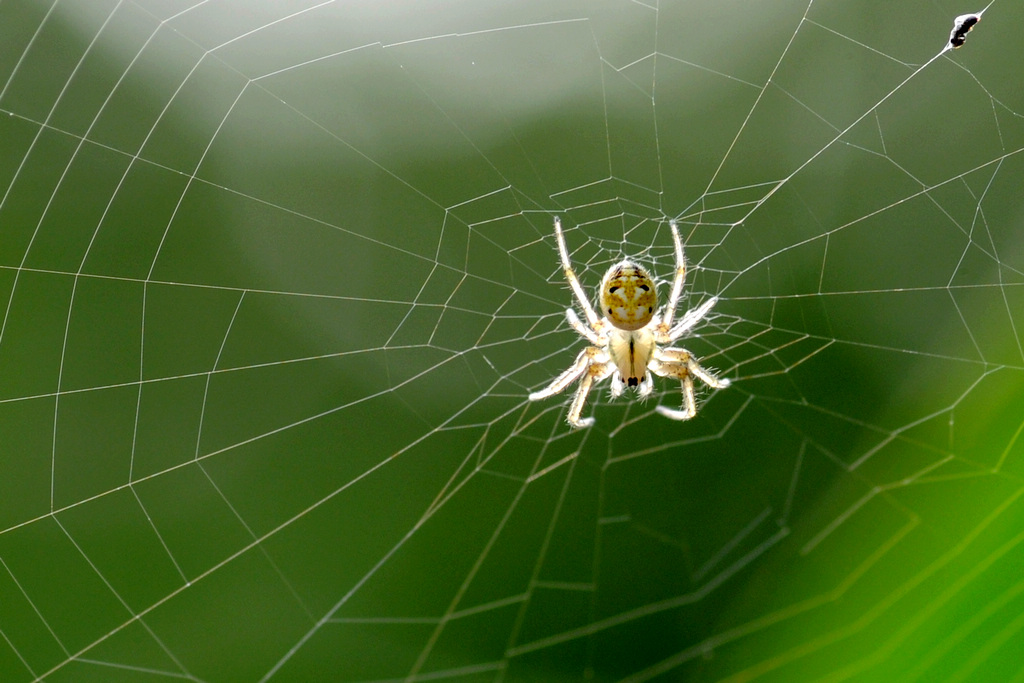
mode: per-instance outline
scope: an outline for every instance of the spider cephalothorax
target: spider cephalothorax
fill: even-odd
[[[705,317],[718,300],[714,297],[684,315],[679,323],[673,323],[686,272],[683,250],[676,223],[670,222],[675,248],[676,270],[669,299],[663,311],[659,312],[656,284],[647,269],[629,260],[619,262],[609,269],[602,280],[599,297],[600,317],[591,305],[571,265],[559,218],[555,217],[554,224],[557,245],[565,276],[586,318],[586,325],[570,307],[565,313],[569,324],[593,345],[583,349],[572,366],[553,380],[547,388],[529,395],[530,400],[539,400],[561,392],[573,382],[580,381],[566,419],[573,427],[584,427],[593,424],[594,418],[580,418],[588,394],[593,384],[611,376],[611,393],[619,397],[627,386],[635,389],[639,397],[645,397],[653,391],[652,374],[679,379],[682,383],[684,409],[675,410],[658,405],[657,411],[668,418],[679,420],[691,419],[697,412],[693,376],[715,389],[728,386],[730,380],[717,377],[700,366],[690,352],[681,348],[663,348],[677,341]]]

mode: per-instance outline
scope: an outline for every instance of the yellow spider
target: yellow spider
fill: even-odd
[[[555,216],[554,227],[558,250],[566,279],[586,318],[586,326],[571,307],[565,314],[570,325],[592,344],[582,350],[571,367],[559,375],[545,389],[529,394],[531,402],[560,393],[578,379],[579,383],[566,419],[574,427],[586,427],[594,424],[594,417],[580,418],[587,397],[594,383],[611,376],[611,394],[619,397],[627,386],[633,388],[641,399],[653,391],[652,374],[682,380],[683,410],[675,410],[662,406],[656,408],[657,412],[673,420],[688,420],[697,413],[693,376],[713,388],[725,388],[730,380],[717,377],[702,367],[688,350],[681,348],[664,348],[680,339],[705,317],[719,299],[713,297],[697,308],[686,312],[678,323],[673,324],[686,273],[683,249],[676,222],[670,222],[675,248],[676,271],[666,307],[657,313],[657,290],[652,277],[646,269],[628,259],[613,265],[602,279],[599,297],[600,317],[590,304],[571,264],[559,218]]]

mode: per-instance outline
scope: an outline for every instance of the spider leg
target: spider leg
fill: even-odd
[[[600,347],[604,346],[607,342],[597,332],[583,324],[573,309],[570,308],[566,310],[566,317],[569,323],[577,333],[589,340],[594,345]]]
[[[682,383],[683,401],[683,410],[676,410],[661,406],[656,407],[657,412],[668,418],[676,420],[688,420],[696,415],[696,404],[693,377],[696,377],[709,386],[716,388],[723,388],[729,385],[730,381],[726,378],[718,378],[706,370],[693,358],[692,354],[684,349],[663,349],[658,352],[657,358],[653,359],[649,369],[659,376],[679,379]]]
[[[670,328],[672,324],[685,279],[686,267],[683,249],[676,221],[672,220],[669,225],[673,236],[676,268],[671,291],[665,309],[663,321],[665,328]]]
[[[600,319],[594,310],[585,293],[572,267],[561,226],[560,219],[556,216],[554,220],[554,227],[559,254],[565,277],[582,309],[588,322],[592,328],[600,328]]]
[[[672,366],[681,366],[691,375],[696,377],[712,388],[724,388],[730,385],[731,381],[727,378],[719,378],[702,367],[688,350],[680,348],[659,349],[657,354],[658,366],[652,367],[653,371],[663,377],[675,377],[675,374],[663,374],[658,371],[658,367]]]
[[[530,401],[540,400],[562,392],[565,388],[582,376],[592,364],[606,362],[603,351],[595,347],[586,347],[580,353],[572,366],[559,375],[544,389],[531,393],[528,397]]]
[[[591,364],[582,378],[572,401],[567,417],[567,423],[576,428],[590,427],[595,421],[595,417],[579,419],[593,383],[601,380],[614,372],[609,362]]]
[[[655,408],[658,413],[670,419],[682,421],[692,419],[696,414],[696,403],[694,385],[687,363],[676,360],[656,360],[650,365],[653,372],[659,376],[675,378],[681,381],[683,397],[683,410],[671,409],[660,405]]]
[[[706,316],[718,301],[718,297],[712,297],[697,308],[689,311],[685,314],[678,324],[671,328],[663,339],[662,343],[672,343],[676,341],[689,331]]]
[[[684,421],[693,418],[696,414],[696,403],[693,382],[688,374],[681,378],[683,395],[683,409],[679,410],[671,409],[662,405],[656,406],[656,411],[663,416],[673,420]]]

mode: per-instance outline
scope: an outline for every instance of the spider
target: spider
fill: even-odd
[[[621,395],[627,386],[634,389],[640,398],[647,397],[653,390],[652,374],[679,379],[682,383],[683,407],[680,411],[658,405],[657,412],[670,419],[687,420],[695,416],[697,411],[693,378],[697,378],[710,387],[723,388],[730,384],[729,379],[717,377],[702,367],[688,350],[681,348],[665,348],[681,338],[706,316],[718,300],[716,296],[684,314],[679,322],[673,324],[686,273],[683,249],[676,222],[669,222],[674,242],[676,269],[667,305],[657,312],[657,290],[651,274],[643,267],[629,259],[614,264],[602,279],[599,295],[600,316],[589,302],[570,261],[559,217],[554,217],[554,228],[559,254],[566,279],[586,318],[585,325],[571,307],[566,310],[566,318],[575,331],[592,344],[581,351],[573,365],[556,377],[546,388],[528,395],[532,402],[563,392],[573,382],[580,381],[566,418],[570,425],[579,428],[593,425],[594,417],[581,419],[582,410],[594,383],[611,376],[611,393],[615,398]]]

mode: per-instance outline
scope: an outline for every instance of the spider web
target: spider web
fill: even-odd
[[[0,679],[5,681],[786,680],[1022,680],[1024,395],[1022,213],[1024,130],[1018,5],[994,1],[961,50],[943,50],[954,16],[983,9],[942,2],[604,3],[285,3],[278,2],[0,2],[2,173],[0,208],[0,435]],[[681,400],[678,383],[660,379],[647,402],[609,396],[606,382],[590,395],[594,427],[573,432],[564,422],[568,394],[532,404],[525,398],[570,364],[584,342],[564,322],[571,299],[555,254],[552,217],[560,214],[583,287],[592,292],[609,264],[630,255],[651,267],[665,297],[674,262],[668,219],[678,218],[690,267],[680,313],[718,295],[716,310],[681,343],[733,385],[700,393],[697,418],[679,424],[654,413]]]

